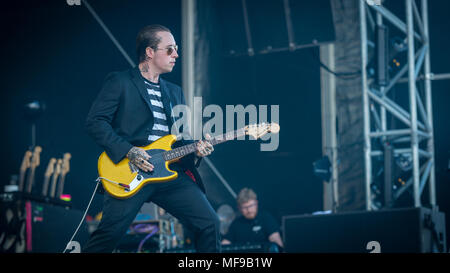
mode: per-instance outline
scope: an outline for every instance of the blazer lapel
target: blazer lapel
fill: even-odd
[[[162,78],[160,78],[161,94],[161,96],[168,123],[170,129],[173,123],[172,110],[173,105],[172,104],[171,102],[174,101],[171,97],[171,93],[165,82]]]
[[[148,92],[143,79],[142,78],[139,71],[138,66],[134,67],[131,72],[132,76],[132,80],[135,85],[139,91],[140,94],[146,103],[150,110],[151,110],[150,98],[148,94]],[[151,111],[150,111],[152,115],[153,117],[153,112]]]
[[[166,114],[169,127],[170,129],[173,123],[173,118],[171,114],[172,110],[172,105],[171,100],[172,102],[170,91],[166,84],[164,80],[160,77],[161,94],[161,98],[163,103],[164,110]],[[132,69],[132,80],[144,100],[147,104],[151,111],[150,97],[149,98],[148,92],[137,65],[136,67]],[[149,111],[152,113],[152,117],[154,112]]]

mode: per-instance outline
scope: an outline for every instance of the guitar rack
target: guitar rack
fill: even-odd
[[[52,197],[30,194],[31,193],[16,191],[18,192],[4,192],[0,194],[0,201],[3,202],[16,202],[20,200],[23,201],[33,201],[35,202],[48,204],[57,206],[61,206],[69,209],[73,206],[71,201],[67,201],[56,198],[50,198]]]

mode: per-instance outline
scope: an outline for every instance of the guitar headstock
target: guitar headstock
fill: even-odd
[[[21,169],[20,167],[21,172],[23,172],[31,166],[31,164],[30,160],[32,156],[32,152],[28,150],[27,150],[24,155],[23,162],[22,160]]]
[[[69,153],[65,153],[63,157],[62,168],[62,170],[61,171],[63,176],[67,174],[69,172],[70,168],[69,160],[71,159],[71,154]]]
[[[34,150],[31,161],[31,168],[35,168],[40,165],[40,153],[42,152],[42,148],[40,146],[36,146],[34,149]]]
[[[276,123],[267,123],[263,122],[259,124],[256,124],[248,125],[244,127],[245,131],[245,134],[252,136],[253,138],[257,139],[268,133],[278,133],[280,129],[280,126]]]
[[[56,160],[55,158],[51,158],[49,162],[48,166],[45,173],[45,177],[50,177],[54,171],[55,169],[54,165],[55,167]]]

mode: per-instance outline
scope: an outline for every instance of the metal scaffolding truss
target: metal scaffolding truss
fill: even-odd
[[[361,40],[361,65],[363,98],[364,130],[365,181],[366,201],[366,210],[373,210],[380,209],[373,202],[376,195],[371,187],[374,179],[375,168],[373,164],[373,158],[384,154],[384,150],[374,150],[372,145],[377,141],[392,143],[394,155],[403,155],[411,160],[412,164],[411,176],[403,185],[391,193],[394,201],[412,187],[415,208],[422,206],[422,196],[428,182],[429,205],[436,207],[435,176],[435,161],[432,108],[431,86],[432,74],[430,70],[430,53],[428,15],[428,0],[420,0],[420,7],[415,0],[405,0],[406,23],[382,5],[374,5],[372,1],[359,0]],[[369,49],[373,44],[369,36],[368,26],[373,28],[384,23],[388,23],[403,33],[407,42],[407,60],[394,76],[389,80],[387,85],[379,87],[373,84],[374,79],[367,73]],[[403,107],[397,101],[387,96],[393,87],[401,82],[403,76],[407,76],[409,103],[408,107]],[[386,117],[388,113],[399,121],[388,127]],[[419,87],[424,91],[422,95],[419,91]]]

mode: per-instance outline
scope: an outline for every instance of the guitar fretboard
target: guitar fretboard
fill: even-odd
[[[163,153],[163,158],[167,161],[181,158],[187,155],[196,151],[197,142],[195,142],[190,144],[167,151]],[[213,145],[219,144],[236,138],[245,135],[245,128],[242,128],[235,131],[232,131],[222,135],[216,137],[207,141]]]

